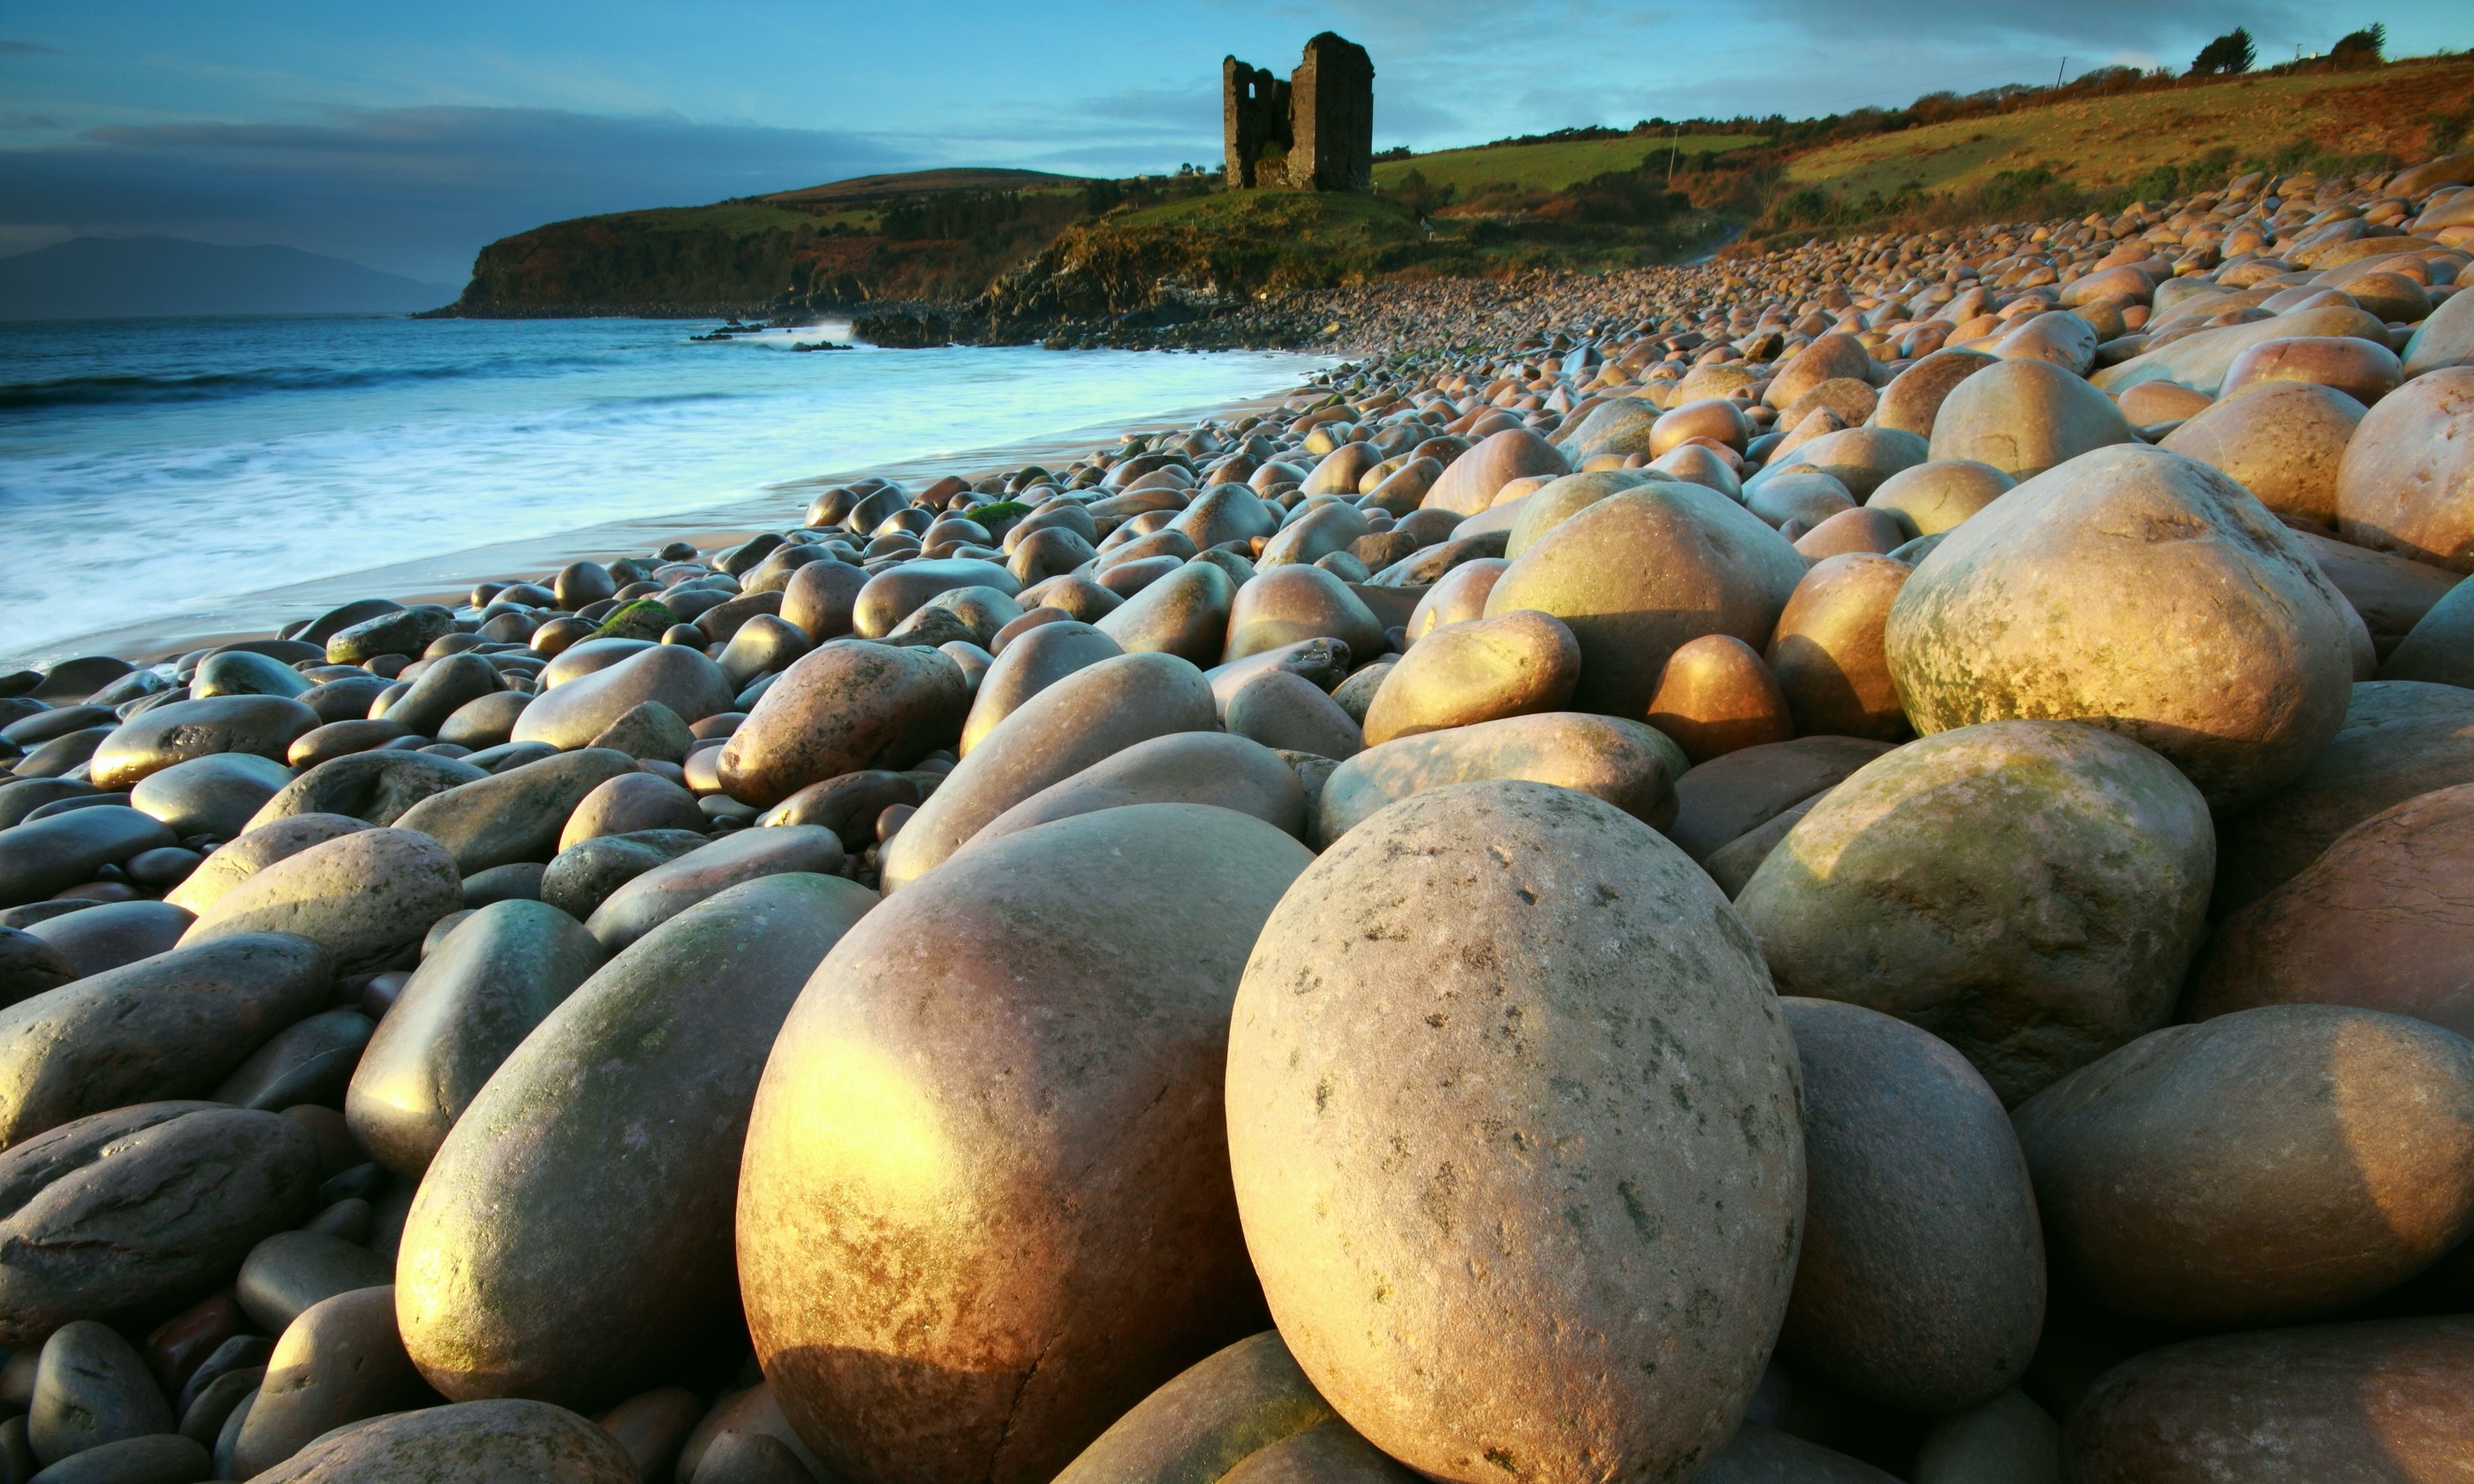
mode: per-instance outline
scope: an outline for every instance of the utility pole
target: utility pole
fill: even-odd
[[[1680,124],[1670,125],[1670,164],[1666,184],[1671,185],[1677,163],[1677,152],[1680,148]]]
[[[2064,56],[2061,60],[2060,65],[2057,66],[2056,81],[2054,86],[2057,91],[2062,84],[2064,74],[2066,70],[2068,58]]]

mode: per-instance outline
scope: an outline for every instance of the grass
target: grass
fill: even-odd
[[[1414,240],[1419,235],[1414,216],[1399,205],[1375,196],[1268,189],[1205,195],[1109,216],[1106,224],[1118,229],[1182,228],[1213,236],[1247,236],[1317,249],[1366,248]]]
[[[2403,159],[2427,151],[2432,118],[2463,110],[2474,88],[2474,60],[2438,59],[2355,73],[2244,78],[2165,91],[2078,100],[2009,113],[1936,124],[1821,147],[1788,161],[1784,177],[1789,187],[1817,187],[1841,196],[1892,195],[1904,188],[1945,193],[1981,187],[2001,173],[2042,168],[2085,186],[2126,184],[2165,165],[2184,165],[2214,151],[2229,150],[2238,160],[2266,160],[2306,138],[2327,154],[2349,157],[2388,154]]]
[[[1376,163],[1372,178],[1377,190],[1392,188],[1414,168],[1435,187],[1453,186],[1465,194],[1481,185],[1500,182],[1555,191],[1608,172],[1638,169],[1649,156],[1663,162],[1670,153],[1670,140],[1660,136],[1626,136],[1616,138],[1479,147],[1438,152]],[[1758,135],[1686,135],[1671,141],[1671,151],[1682,156],[1723,151],[1764,142]]]

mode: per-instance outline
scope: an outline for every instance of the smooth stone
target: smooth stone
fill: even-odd
[[[1161,653],[1184,658],[1198,665],[1209,665],[1221,658],[1240,586],[1227,570],[1208,560],[1188,561],[1104,612],[1078,611],[1076,617],[1085,619],[1126,653]],[[1053,594],[1046,602],[1058,602]]]
[[[582,1416],[545,1402],[525,1400],[491,1400],[397,1413],[330,1433],[254,1479],[252,1484],[394,1484],[412,1479],[451,1479],[456,1484],[641,1484],[635,1469],[619,1445]]]
[[[279,820],[303,815],[345,816],[377,826],[391,826],[415,805],[432,796],[490,776],[484,768],[458,759],[406,750],[358,753],[318,764],[297,778],[266,802],[245,826],[252,833]]]
[[[805,630],[775,614],[762,613],[751,616],[735,632],[717,661],[729,684],[742,686],[762,674],[783,670],[814,647]]]
[[[2261,802],[2219,822],[2219,861],[2212,911],[2220,918],[2300,874],[2345,831],[2409,798],[2474,780],[2474,693],[2450,685],[2386,680],[2354,685],[2341,730],[2293,781]]]
[[[588,638],[563,649],[545,665],[538,678],[543,690],[551,689],[574,680],[608,669],[656,647],[653,639],[612,635]]]
[[[758,1432],[732,1433],[716,1441],[706,1451],[695,1477],[703,1484],[812,1484],[815,1477],[786,1444],[767,1434]]]
[[[1892,1484],[1898,1477],[1853,1457],[1748,1420],[1694,1478],[1704,1484]]]
[[[2148,1352],[2105,1373],[2066,1421],[2062,1474],[2068,1479],[2211,1480],[2408,1480],[2444,1477],[2474,1450],[2474,1422],[2455,1401],[2474,1380],[2474,1317],[2455,1316],[2256,1331],[2194,1340]]]
[[[1414,642],[1366,706],[1364,739],[1369,746],[1425,732],[1563,708],[1567,704],[1581,676],[1581,647],[1566,625],[1550,615],[1524,610],[1436,629]]]
[[[296,698],[314,711],[323,723],[331,724],[366,719],[371,706],[393,683],[376,675],[354,672],[338,679],[316,685]]]
[[[307,1218],[314,1209],[318,1177],[315,1140],[300,1124],[278,1115],[190,1101],[129,1105],[69,1123],[0,1152],[0,1344],[30,1345],[73,1320],[160,1312],[222,1282],[260,1239]]]
[[[16,759],[11,772],[12,777],[26,778],[61,777],[89,764],[98,748],[114,733],[109,726],[98,726],[69,732],[43,743]]]
[[[664,1373],[679,1346],[736,1310],[731,1217],[749,1107],[783,1017],[823,955],[876,901],[875,894],[843,879],[788,873],[744,883],[691,907],[648,934],[577,988],[511,1053],[454,1125],[424,1174],[404,1229],[397,1269],[399,1319],[408,1352],[432,1386],[456,1400],[518,1393],[608,1405]]]
[[[2009,1118],[1984,1078],[1946,1042],[1902,1020],[1856,1005],[1785,996],[1780,1001],[1800,1055],[1807,1188],[1804,1242],[1780,1340],[1781,1352],[1797,1366],[1859,1398],[1912,1412],[1945,1415],[1987,1402],[2013,1386],[2027,1367],[2042,1327],[2047,1275],[2037,1203]]]
[[[2384,681],[2413,681],[2474,688],[2474,587],[2459,583],[2438,597],[2386,655],[2377,678]],[[2416,563],[2417,570],[2432,570]]]
[[[178,837],[203,835],[226,840],[241,832],[266,802],[294,779],[290,768],[284,763],[246,754],[223,754],[191,759],[147,775],[131,791],[131,805],[163,822]]]
[[[1701,863],[1731,901],[1740,896],[1743,888],[1770,854],[1824,794],[1820,794],[1788,807],[1762,824],[1711,851]]]
[[[1264,1325],[1229,1191],[1221,1094],[1231,996],[1266,916],[1310,857],[1289,835],[1225,808],[1155,802],[1064,818],[964,852],[864,919],[820,966],[775,1043],[749,1129],[738,1213],[740,1284],[760,1359],[784,1410],[837,1475],[922,1480],[948,1476],[934,1459],[971,1458],[976,1477],[1050,1477],[1132,1403],[1201,1356]],[[865,1279],[894,1261],[920,1275],[898,1306],[874,1302]],[[967,1369],[937,1361],[955,1345],[981,1358]],[[921,1137],[934,1139],[943,1158],[922,1163]]]
[[[1927,738],[1892,752],[1840,782],[1795,826],[1734,899],[1758,938],[1781,993],[1840,1000],[1896,1015],[1938,1035],[1969,1059],[2010,1105],[2165,1021],[2202,933],[2216,845],[2200,794],[2159,755],[2103,730],[2061,722],[1988,723]]]
[[[2011,718],[2069,719],[2106,728],[2158,751],[2190,776],[2214,807],[2229,810],[2258,800],[2297,776],[2341,726],[2354,663],[2348,608],[2297,538],[2221,474],[2195,461],[2147,446],[2101,450],[2028,481],[1953,532],[1917,567],[1893,603],[1885,634],[1890,671],[1920,733]],[[2169,631],[2178,636],[2170,647],[2124,639]]]
[[[214,1101],[271,1112],[303,1106],[339,1108],[352,1070],[373,1033],[373,1021],[356,1007],[340,1007],[309,1017],[279,1032],[214,1089]]]
[[[2420,562],[2357,547],[2309,530],[2297,530],[2304,545],[2310,550],[2332,586],[2341,593],[2363,622],[2376,656],[2385,660],[2431,610],[2463,581],[2460,573]]]
[[[475,908],[507,899],[539,899],[540,884],[546,868],[543,863],[524,862],[491,868],[465,879],[462,884],[462,902],[466,908]]]
[[[1449,463],[1420,502],[1421,509],[1437,509],[1470,516],[1492,507],[1504,486],[1516,479],[1539,475],[1557,476],[1572,471],[1562,453],[1534,431],[1524,428],[1510,428],[1492,434]]]
[[[384,1283],[389,1276],[386,1266],[365,1248],[333,1236],[307,1232],[285,1232],[270,1236],[256,1245],[242,1263],[236,1282],[237,1303],[257,1327],[279,1335],[310,1307],[337,1295]]]
[[[605,669],[568,680],[540,693],[523,710],[509,734],[512,742],[541,741],[564,750],[589,747],[620,717],[645,702],[659,702],[686,723],[733,708],[735,691],[718,665],[699,652],[680,645],[660,645],[630,655]]]
[[[1892,513],[1920,537],[1948,532],[1988,506],[2017,485],[2009,474],[1978,460],[1953,459],[1922,463],[1887,478],[1865,498],[1865,508]]]
[[[1024,633],[998,654],[977,687],[957,749],[963,756],[1024,703],[1065,676],[1124,652],[1115,641],[1090,625],[1068,619],[1045,624]]]
[[[113,681],[132,673],[133,667],[128,661],[108,656],[86,656],[58,661],[42,669],[40,681],[29,694],[41,701],[79,701],[96,693]]]
[[[1856,508],[1857,501],[1841,482],[1823,472],[1786,467],[1773,473],[1768,471],[1745,488],[1745,507],[1775,529],[1796,522],[1807,530],[1835,515]]]
[[[456,871],[468,874],[514,862],[549,860],[568,820],[584,798],[602,782],[636,771],[636,759],[612,750],[585,748],[492,775],[423,800],[398,818],[399,828],[429,834],[450,853]]]
[[[1799,554],[1813,562],[1836,556],[1860,553],[1884,555],[1901,547],[1909,539],[1907,527],[1900,517],[1883,511],[1856,507],[1830,516],[1795,539],[1794,544]]]
[[[989,587],[1008,597],[1020,591],[1019,582],[1001,564],[970,558],[911,561],[870,577],[852,602],[852,632],[863,639],[879,639],[890,634],[904,619],[940,594],[962,587]]]
[[[1208,669],[1203,674],[1212,690],[1214,701],[1225,722],[1227,706],[1241,689],[1262,676],[1278,669],[1302,678],[1326,694],[1343,681],[1352,658],[1346,644],[1337,639],[1321,637],[1302,640]]]
[[[1455,567],[1437,580],[1420,598],[1404,629],[1406,640],[1412,645],[1443,626],[1484,618],[1491,590],[1511,564],[1503,559],[1477,559]]]
[[[2342,458],[2365,413],[2363,404],[2340,390],[2309,384],[2286,383],[2259,386],[2196,412],[2163,440],[2161,446],[2214,467],[2244,487],[2281,518],[2295,525],[2333,533],[2339,529],[2338,484]]]
[[[470,704],[503,690],[497,670],[478,655],[457,654],[431,662],[412,684],[411,689],[388,706],[381,715],[412,732],[426,736],[438,736],[445,723]]]
[[[328,995],[334,962],[326,949],[303,938],[265,932],[182,946],[41,994],[0,1011],[0,1147],[10,1147],[85,1115],[146,1101],[205,1095],[279,1029],[322,1008]]]
[[[287,749],[286,761],[293,769],[304,770],[337,758],[388,746],[410,734],[394,721],[360,719],[327,723],[302,735]]]
[[[1055,1484],[1173,1484],[1194,1478],[1222,1477],[1250,1457],[1287,1439],[1335,1421],[1338,1416],[1313,1388],[1276,1331],[1266,1331],[1233,1343],[1181,1372],[1111,1424],[1056,1475]]]
[[[228,695],[265,695],[296,698],[313,685],[289,665],[265,656],[242,651],[223,651],[208,656],[199,663],[190,682],[190,696],[201,699]]]
[[[959,668],[948,656],[927,647],[899,647],[861,641],[839,641],[823,645],[782,673],[723,745],[718,761],[720,782],[731,798],[761,808],[777,803],[810,784],[869,768],[909,768],[934,751],[953,744],[970,707],[970,690]]]
[[[1760,399],[1765,406],[1783,411],[1802,399],[1814,388],[1836,379],[1866,380],[1875,363],[1871,355],[1855,336],[1841,332],[1820,335],[1807,346],[1780,361]]]
[[[2040,360],[2004,360],[1960,381],[1942,403],[1932,424],[1928,452],[1930,460],[1968,459],[1990,465],[2014,479],[2025,480],[2101,447],[2134,442],[2135,435],[2112,401],[2094,386],[2066,370]]]
[[[103,793],[88,782],[60,778],[21,778],[0,783],[0,829],[21,824],[35,810],[48,804],[65,800],[99,797]]]
[[[575,921],[547,902],[504,901],[478,910],[415,970],[352,1070],[344,1111],[354,1140],[381,1164],[407,1178],[418,1179],[465,1110],[516,1045],[606,961],[602,946]]]
[[[921,782],[913,774],[885,770],[863,770],[808,786],[759,817],[760,826],[815,825],[836,832],[849,853],[859,853],[877,841],[873,823],[885,809],[896,806],[915,807],[923,796]]]
[[[2144,380],[2169,380],[2216,396],[2228,371],[2243,352],[2265,341],[2299,337],[2360,336],[2386,340],[2385,325],[2349,304],[2331,304],[2276,315],[2262,321],[2199,330],[2093,374],[2090,381],[2097,390],[2117,395]]]
[[[1248,814],[1300,839],[1306,830],[1307,802],[1296,775],[1273,750],[1243,736],[1209,732],[1182,732],[1137,743],[1024,800],[982,827],[963,848],[974,849],[1056,820],[1138,804],[1174,802],[1209,805]]]
[[[1528,781],[1499,780],[1426,792],[1386,810],[1318,857],[1264,924],[1236,1000],[1225,1063],[1229,1162],[1249,1249],[1278,1328],[1321,1395],[1382,1451],[1432,1477],[1647,1477],[1681,1474],[1718,1448],[1745,1411],[1789,1293],[1805,1190],[1794,1048],[1750,936],[1708,879],[1658,833],[1605,802]],[[1455,1362],[1399,1386],[1400,1355],[1448,1353]]]
[[[34,1474],[28,1484],[194,1484],[211,1477],[211,1456],[205,1447],[191,1439],[175,1434],[156,1434],[125,1439],[81,1451]]]
[[[418,943],[433,922],[461,907],[461,875],[444,845],[412,827],[386,827],[343,834],[275,862],[253,874],[203,909],[181,942],[186,947],[238,935],[291,934],[312,941],[333,956],[337,972],[348,974],[377,969]]]
[[[1306,639],[1328,637],[1346,643],[1353,656],[1371,656],[1385,649],[1384,626],[1361,598],[1331,572],[1308,565],[1268,569],[1237,589],[1226,619],[1225,641],[1217,659],[1223,664]],[[1113,625],[1102,623],[1103,632],[1113,632]]]
[[[173,1431],[174,1423],[165,1400],[134,1347],[105,1325],[82,1319],[61,1327],[43,1342],[27,1416],[28,1440],[37,1461],[47,1466],[79,1452],[132,1438]]]
[[[1783,691],[1757,651],[1730,634],[1710,634],[1686,641],[1672,652],[1647,705],[1647,723],[1676,742],[1694,764],[1740,749],[1787,740],[1795,730]]]
[[[26,934],[50,945],[65,959],[75,979],[102,973],[172,949],[194,920],[191,913],[163,901],[140,900],[102,904],[31,926]]]
[[[327,662],[333,664],[360,664],[386,655],[417,657],[433,641],[455,630],[452,611],[436,604],[422,604],[388,610],[333,631],[324,641]]]
[[[649,773],[631,772],[604,780],[583,797],[563,826],[557,845],[561,853],[586,839],[654,829],[703,829],[705,823],[691,793],[681,785]]]
[[[2399,360],[2387,345],[2359,337],[2303,337],[2277,338],[2254,344],[2235,357],[2227,369],[2218,395],[2228,400],[2253,389],[2280,385],[2316,385],[2341,393],[2365,406],[2372,405],[2396,389],[2403,378]]]
[[[824,1466],[791,1425],[779,1405],[768,1383],[761,1382],[747,1389],[725,1395],[702,1417],[680,1450],[675,1475],[683,1481],[695,1479],[706,1452],[727,1436],[752,1432],[767,1435],[782,1443],[819,1478],[828,1477]]]
[[[27,929],[0,928],[0,1009],[85,976],[75,961],[44,937],[38,937]]]
[[[1797,585],[1781,614],[1764,658],[1797,732],[1900,741],[1911,734],[1904,704],[1889,670],[1885,640],[1887,616],[1913,569],[1886,556],[1852,552],[1819,561]]]
[[[2336,511],[2339,536],[2349,542],[2463,572],[2474,572],[2474,523],[2465,495],[2474,472],[2474,367],[2457,367],[2422,374],[2365,414],[2346,448],[2337,475]]]
[[[1653,476],[1643,469],[1611,469],[1573,474],[1554,479],[1521,503],[1520,515],[1504,536],[1500,558],[1516,558],[1545,533],[1580,511],[1614,493],[1653,482]],[[1436,572],[1429,580],[1439,580],[1444,574]]]
[[[2474,989],[2461,969],[2474,948],[2467,885],[2474,876],[2474,785],[2462,784],[2416,796],[2353,826],[2298,874],[2227,917],[2217,928],[2191,978],[2185,1017],[2196,1021],[2268,1003],[2342,1004],[2413,1017],[2474,1037]]]
[[[1910,1477],[1914,1484],[2064,1484],[2060,1459],[2061,1429],[2050,1414],[2019,1391],[2011,1390],[1977,1408],[1943,1419],[1924,1437]]]
[[[832,876],[843,863],[843,849],[834,832],[814,826],[785,826],[738,831],[636,875],[611,893],[593,913],[585,927],[608,954],[616,955],[683,911],[744,882],[788,872]]]
[[[1368,749],[1332,769],[1318,798],[1311,842],[1323,850],[1381,809],[1416,794],[1476,781],[1524,780],[1563,787],[1599,799],[1659,829],[1674,821],[1675,780],[1686,765],[1682,750],[1661,733],[1640,723],[1576,712],[1550,712],[1489,722],[1401,738]]]
[[[258,825],[215,850],[165,898],[166,902],[197,914],[204,911],[254,874],[278,861],[327,841],[373,827],[361,819],[328,813],[303,813]]]
[[[813,643],[819,643],[850,634],[854,606],[869,576],[859,566],[830,559],[819,559],[795,568],[783,587],[779,616],[802,630]]]
[[[1225,721],[1226,730],[1263,745],[1337,758],[1352,756],[1364,747],[1359,726],[1322,688],[1296,673],[1274,669],[1245,683],[1226,704]]]
[[[2349,1006],[2268,1005],[2150,1033],[2054,1084],[2018,1109],[2014,1119],[2046,1221],[2056,1275],[2117,1314],[2193,1327],[2255,1327],[2332,1314],[2418,1274],[2474,1232],[2474,1044],[2426,1021]]]
[[[182,1396],[187,1404],[182,1408],[181,1435],[210,1448],[241,1401],[253,1397],[262,1384],[266,1372],[261,1352],[260,1363],[223,1371],[193,1393],[185,1389]],[[262,1347],[270,1347],[272,1342],[259,1338],[256,1342]]]
[[[533,698],[529,692],[508,690],[481,696],[461,706],[437,727],[436,740],[478,750],[500,746],[510,741],[514,728]]]
[[[1218,730],[1220,723],[1208,684],[1192,663],[1164,653],[1130,653],[1072,672],[1033,697],[989,733],[928,798],[885,851],[882,879],[888,896],[932,870],[997,816],[1031,796],[1135,743],[1175,732]],[[1327,577],[1312,567],[1286,570]]]
[[[1332,701],[1363,728],[1381,688],[1396,665],[1396,658],[1388,657],[1382,660],[1363,666],[1351,673],[1331,691]]]
[[[628,835],[595,837],[561,851],[544,871],[541,899],[574,919],[579,926],[613,891],[637,875],[709,843],[711,837],[700,828],[692,830],[664,829],[634,832]]]
[[[0,906],[15,906],[43,899],[62,890],[91,880],[100,868],[124,861],[143,851],[178,844],[170,829],[149,815],[124,805],[106,804],[81,808],[17,825],[0,832]]]
[[[1997,357],[1975,350],[1954,347],[1935,350],[1898,374],[1883,389],[1873,419],[1873,426],[1931,438],[1941,408],[1953,390],[1974,374],[1997,364]]]

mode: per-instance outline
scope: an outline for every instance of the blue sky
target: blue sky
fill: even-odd
[[[2326,47],[2340,30],[2384,19],[2392,56],[2474,45],[2474,9],[2460,1],[2384,6],[2358,18],[2320,5],[2086,0],[2067,5],[1992,0],[1777,0],[1752,5],[1336,0],[1321,4],[1122,0],[847,4],[812,0],[709,0],[693,6],[632,1],[440,0],[380,6],[357,0],[0,0],[0,253],[84,233],[283,243],[436,281],[460,282],[480,244],[550,219],[641,206],[691,203],[884,170],[977,163],[1117,176],[1217,157],[1219,60],[1227,53],[1286,72],[1308,35],[1329,27],[1368,46],[1376,63],[1376,144],[1434,148],[1571,125],[1739,112],[1802,116],[2051,76],[2111,62],[2183,64],[2211,35],[2245,24],[2266,60]]]

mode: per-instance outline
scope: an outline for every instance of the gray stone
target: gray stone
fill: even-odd
[[[302,1105],[335,1108],[343,1102],[347,1085],[375,1027],[371,1019],[357,1008],[342,1007],[313,1015],[281,1031],[237,1068],[213,1093],[214,1100],[235,1106],[277,1112]]]
[[[174,834],[184,838],[202,835],[224,841],[240,833],[268,800],[294,780],[286,764],[250,754],[229,753],[190,759],[149,775],[131,789],[131,805],[163,822]]]
[[[569,817],[585,797],[605,780],[636,771],[636,759],[622,753],[585,747],[463,785],[420,802],[398,820],[400,827],[430,834],[449,850],[459,872],[470,874],[516,861],[549,861]]]
[[[386,1283],[390,1275],[388,1267],[365,1248],[334,1236],[308,1232],[283,1232],[256,1243],[241,1265],[235,1287],[238,1304],[255,1326],[279,1335],[306,1309],[333,1296]]]
[[[202,910],[182,940],[185,946],[234,935],[270,933],[294,934],[319,944],[334,955],[338,972],[354,973],[386,968],[419,942],[432,922],[462,906],[461,878],[444,845],[423,833],[404,827],[382,827],[344,834],[286,857],[253,874]]]

